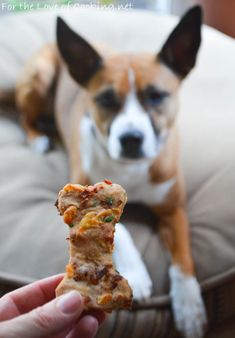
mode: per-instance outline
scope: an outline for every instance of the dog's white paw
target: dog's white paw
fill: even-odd
[[[152,289],[152,282],[144,265],[144,268],[140,266],[139,267],[131,268],[131,270],[122,272],[120,271],[122,275],[126,278],[133,291],[133,298],[138,301],[146,299],[150,297]]]
[[[114,259],[116,267],[120,274],[125,277],[128,281],[130,285],[133,290],[133,296],[135,300],[139,300],[148,298],[151,294],[152,286],[152,282],[148,272],[142,259],[140,254],[137,249],[128,231],[122,224],[118,223],[116,226],[115,237],[115,242]]]
[[[200,290],[200,287],[195,277],[187,276],[183,273],[179,266],[174,265],[170,267],[169,272],[171,283],[171,289],[170,293],[172,301],[172,306],[175,323],[178,330],[182,333],[185,338],[202,338],[203,336],[207,321],[206,313],[203,301]]]
[[[30,148],[36,152],[41,154],[45,153],[50,150],[51,147],[51,143],[49,137],[45,135],[42,135],[35,138],[34,139],[29,141]]]

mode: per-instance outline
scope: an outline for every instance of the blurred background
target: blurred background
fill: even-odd
[[[37,10],[49,7],[50,10],[55,6],[71,6],[76,4],[80,5],[112,6],[116,7],[121,4],[122,6],[128,5],[125,9],[138,8],[143,8],[152,10],[162,14],[172,14],[181,15],[189,7],[195,4],[199,4],[203,6],[204,10],[204,19],[205,23],[234,38],[235,38],[235,0],[79,0],[81,1],[73,0],[42,1],[38,0],[1,0],[0,15],[4,15],[20,11]]]

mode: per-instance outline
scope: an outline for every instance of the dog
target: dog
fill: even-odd
[[[179,138],[176,123],[178,108],[178,94],[181,84],[195,64],[201,40],[202,13],[200,6],[192,8],[183,16],[158,53],[118,54],[103,46],[93,46],[72,30],[61,18],[57,18],[57,44],[45,46],[26,66],[17,86],[16,99],[18,106],[22,112],[22,121],[32,147],[40,152],[47,151],[50,146],[49,139],[39,130],[37,122],[51,114],[53,104],[57,127],[68,151],[71,171],[71,181],[83,184],[93,184],[106,178],[118,183],[126,189],[129,201],[145,203],[157,216],[159,221],[158,228],[162,239],[171,256],[172,263],[169,269],[170,287],[173,313],[177,329],[187,338],[202,337],[206,321],[206,314],[199,285],[196,279],[190,244],[190,232],[185,207],[185,190],[179,155]],[[114,257],[118,269],[129,281],[133,289],[135,299],[139,300],[151,296],[152,283],[147,270],[127,230],[122,224],[118,224],[116,234],[116,249]]]

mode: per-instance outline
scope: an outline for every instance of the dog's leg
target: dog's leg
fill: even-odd
[[[77,149],[72,149],[74,148],[70,149],[70,154],[69,158],[70,166],[70,180],[71,182],[83,185],[89,185],[90,183],[90,182],[87,176],[82,169],[82,167],[80,159],[78,154],[77,153]]]
[[[114,261],[118,271],[127,279],[129,283],[133,290],[134,299],[139,300],[147,298],[151,295],[152,286],[152,282],[148,272],[142,259],[140,254],[137,249],[128,231],[125,226],[120,223],[116,224],[115,238]]]
[[[80,121],[76,121],[72,126],[71,128],[72,132],[71,142],[69,147],[68,148],[69,157],[70,171],[70,181],[74,183],[77,183],[83,185],[88,185],[90,184],[89,180],[82,167],[81,152],[78,148],[81,142],[81,137],[77,130]],[[90,156],[87,153],[86,156]]]
[[[16,87],[16,103],[22,114],[22,123],[25,130],[29,143],[36,151],[41,153],[47,151],[50,147],[50,139],[38,129],[37,122],[40,116],[46,116],[49,114],[53,114],[53,105],[52,92],[58,66],[57,53],[55,47],[52,45],[47,45],[34,57],[27,63],[20,77]]]
[[[48,151],[52,148],[51,140],[50,139],[47,135],[43,134],[39,131],[38,132],[37,128],[30,124],[32,123],[26,118],[22,118],[22,124],[25,130],[27,138],[28,144],[30,145],[31,149],[37,152],[38,153],[44,153]]]
[[[172,300],[173,313],[177,329],[187,338],[202,338],[206,323],[206,314],[200,290],[200,287],[195,277],[193,263],[190,246],[190,238],[188,221],[184,209],[181,207],[177,207],[166,213],[160,213],[160,226],[159,228],[161,236],[171,255],[172,259],[172,264],[169,270],[169,275],[171,284],[170,289],[170,293]]]

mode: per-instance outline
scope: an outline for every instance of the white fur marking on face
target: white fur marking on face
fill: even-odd
[[[161,142],[158,142],[149,116],[148,114],[141,105],[136,95],[135,80],[135,74],[131,67],[128,71],[128,77],[130,86],[130,90],[127,96],[123,111],[119,113],[112,123],[110,130],[110,134],[108,142],[108,149],[109,153],[112,158],[116,159],[120,158],[121,154],[121,150],[120,137],[125,133],[132,130],[137,130],[143,134],[144,138],[142,149],[144,156],[148,158],[152,158],[156,157],[159,153],[161,149]]]
[[[105,179],[109,179],[122,185],[126,189],[128,196],[128,200],[131,202],[137,202],[144,203],[150,206],[152,205],[161,203],[167,196],[167,195],[174,185],[176,181],[175,177],[172,178],[160,184],[155,184],[149,181],[149,167],[151,162],[146,159],[139,161],[118,161],[109,157],[104,146],[101,145],[100,140],[97,140],[92,132],[92,120],[88,117],[83,117],[80,126],[81,130],[80,131],[81,136],[80,149],[82,164],[82,170],[86,173],[92,184],[94,184]]]
[[[200,287],[198,282],[194,276],[188,276],[183,273],[180,267],[176,265],[172,265],[169,270],[169,275],[171,283],[171,289],[170,293],[172,300],[172,305],[175,322],[176,326],[179,331],[183,333],[184,337],[189,338],[199,338],[203,337],[204,329],[207,321],[205,309],[203,301],[201,294]]]
[[[148,298],[151,294],[152,286],[152,282],[148,272],[139,252],[138,251],[132,239],[130,234],[123,224],[119,223],[115,227],[115,243],[114,247],[115,247],[113,256],[116,267],[120,274],[124,276],[128,281],[133,290],[134,299],[140,300],[146,298]]]

